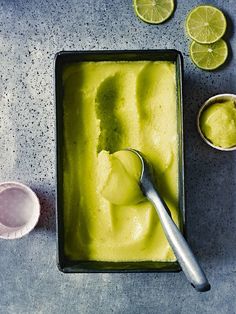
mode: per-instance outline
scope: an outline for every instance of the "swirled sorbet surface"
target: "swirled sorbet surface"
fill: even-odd
[[[72,260],[120,261],[176,261],[175,256],[168,243],[154,208],[143,196],[137,183],[140,169],[136,160],[129,157],[120,150],[129,147],[139,150],[147,157],[153,166],[156,186],[169,207],[173,218],[178,226],[180,222],[178,192],[178,143],[177,120],[176,77],[175,63],[160,61],[127,61],[122,62],[84,62],[68,65],[65,69],[63,75],[63,82],[64,98],[63,102],[64,120],[64,147],[63,174],[64,197],[65,254]],[[118,174],[115,179],[106,175],[114,172]],[[121,188],[113,190],[117,183]]]
[[[225,102],[215,103],[211,105],[204,110],[201,116],[200,123],[201,129],[206,138],[211,141],[215,145],[224,148],[228,148],[232,147],[236,145],[236,106],[234,100],[223,101]]]

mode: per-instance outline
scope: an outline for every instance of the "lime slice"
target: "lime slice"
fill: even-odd
[[[205,44],[205,45],[197,43],[193,41],[190,47],[190,55],[193,62],[200,68],[206,70],[213,70],[217,68],[223,64],[227,58],[228,54],[228,48],[226,42],[222,39],[220,39],[220,40],[212,44]]]
[[[152,24],[159,24],[167,20],[172,14],[174,10],[174,0],[133,0],[134,5],[134,9],[138,17],[145,22]]]
[[[226,19],[224,15],[218,8],[212,6],[206,5],[202,5],[204,6],[199,6],[193,9],[189,14],[186,21],[186,26],[188,34],[193,40],[199,43],[206,44],[214,43],[221,38],[224,34],[226,30],[227,22],[226,24]]]

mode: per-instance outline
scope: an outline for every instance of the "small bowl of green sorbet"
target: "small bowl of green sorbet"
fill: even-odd
[[[225,151],[229,151],[236,150],[236,95],[232,94],[219,94],[208,99],[202,106],[199,111],[197,119],[197,124],[200,135],[205,142],[212,147],[219,150]]]

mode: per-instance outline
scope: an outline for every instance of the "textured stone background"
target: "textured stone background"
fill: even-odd
[[[165,24],[158,26],[145,25],[134,16],[131,1],[126,0],[0,0],[0,180],[19,180],[31,186],[39,195],[42,206],[42,215],[37,228],[27,237],[14,241],[0,241],[0,313],[46,313],[219,313],[236,313],[235,293],[236,277],[236,162],[236,152],[217,152],[203,143],[197,133],[195,125],[196,114],[202,101],[215,94],[225,92],[236,92],[236,44],[235,27],[236,6],[234,0],[226,0],[206,1],[222,8],[227,15],[229,27],[227,37],[230,41],[232,55],[224,68],[213,73],[205,72],[198,69],[190,62],[188,50],[189,42],[185,34],[184,23],[187,12],[202,1],[177,1],[177,8],[171,20]],[[55,258],[56,254],[55,233],[55,155],[54,151],[55,119],[53,93],[54,55],[60,50],[107,49],[145,49],[148,48],[174,48],[182,51],[185,63],[185,104],[186,182],[186,192],[189,241],[204,267],[212,285],[212,289],[209,293],[198,294],[188,285],[182,273],[172,274],[62,274],[57,270]]]

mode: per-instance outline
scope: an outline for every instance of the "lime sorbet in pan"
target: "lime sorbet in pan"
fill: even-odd
[[[139,61],[125,62],[84,62],[68,65],[63,72],[64,104],[64,206],[65,244],[65,253],[70,260],[121,261],[175,261],[176,259],[167,241],[154,208],[143,196],[138,185],[138,180],[141,170],[135,155],[122,149],[129,147],[139,150],[146,156],[153,165],[156,185],[171,210],[172,216],[176,223],[180,226],[180,216],[178,206],[178,145],[176,83],[175,64],[171,62],[157,61]]]
[[[134,205],[144,200],[144,197],[140,189],[139,182],[141,176],[141,172],[142,168],[141,162],[138,156],[131,152],[126,150],[122,150],[114,153],[115,154],[110,154],[106,151],[100,151],[98,158],[98,168],[100,173],[99,180],[99,185],[98,192],[111,203],[117,205]]]

